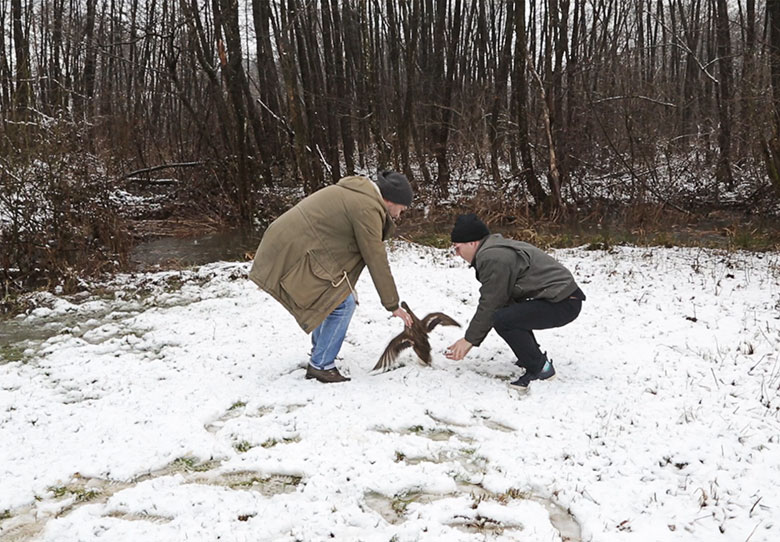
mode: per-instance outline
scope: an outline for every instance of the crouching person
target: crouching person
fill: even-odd
[[[509,385],[524,392],[532,380],[546,380],[555,376],[555,370],[551,360],[540,349],[532,331],[564,326],[577,318],[586,297],[576,283],[570,271],[546,253],[528,243],[507,239],[499,234],[491,234],[485,224],[474,213],[457,217],[451,236],[455,252],[475,269],[477,280],[481,282],[480,297],[477,309],[463,337],[448,348],[445,355],[452,360],[462,360],[474,346],[479,346],[492,328],[505,340],[517,358],[516,365],[525,369],[525,373]]]
[[[305,378],[327,383],[348,381],[339,371],[334,361],[340,350],[357,303],[355,286],[363,270],[367,265],[383,306],[408,326],[412,323],[411,317],[399,305],[399,295],[389,266],[384,242],[394,231],[394,220],[411,204],[413,195],[409,180],[400,173],[385,171],[378,174],[376,182],[361,176],[351,176],[309,195],[274,221],[265,232],[255,255],[249,278],[286,308],[305,332],[312,334],[312,351]]]

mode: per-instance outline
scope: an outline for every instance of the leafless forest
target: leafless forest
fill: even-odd
[[[77,275],[116,266],[129,243],[121,195],[134,189],[167,190],[170,197],[161,213],[182,213],[224,223],[245,223],[274,216],[284,207],[283,193],[309,193],[348,174],[388,167],[403,171],[413,180],[421,201],[428,204],[473,197],[475,189],[458,189],[467,178],[483,193],[520,212],[556,219],[603,208],[604,201],[632,206],[652,205],[690,212],[727,206],[754,212],[780,200],[780,0],[424,0],[0,0],[0,180],[1,275],[7,292],[46,280],[73,285]]]

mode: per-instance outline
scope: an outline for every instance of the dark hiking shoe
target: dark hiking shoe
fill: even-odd
[[[326,370],[317,369],[311,365],[307,365],[307,369],[305,377],[307,379],[315,379],[320,382],[327,383],[345,382],[350,380],[350,378],[343,376],[336,367]]]
[[[510,383],[509,386],[522,391],[526,391],[531,381],[536,380],[549,380],[555,377],[556,373],[551,360],[546,360],[541,370],[537,373],[531,373],[527,372],[515,381]]]

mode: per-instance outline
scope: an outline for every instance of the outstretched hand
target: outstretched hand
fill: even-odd
[[[462,360],[468,353],[473,346],[472,344],[464,338],[461,338],[448,348],[445,352],[445,357],[452,360],[457,361]]]
[[[411,327],[413,322],[411,317],[403,308],[399,307],[399,308],[392,312],[392,316],[401,318],[403,320],[406,327]]]

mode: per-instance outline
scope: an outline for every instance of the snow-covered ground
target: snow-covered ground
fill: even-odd
[[[380,305],[367,272],[357,286],[361,300],[342,352],[341,368],[353,376],[350,383],[326,385],[303,379],[310,340],[280,306],[246,279],[249,263],[216,263],[188,271],[122,277],[90,298],[45,297],[40,308],[3,326],[30,340],[0,346],[0,540],[69,541],[439,540],[748,541],[780,540],[780,254],[729,253],[704,250],[619,247],[610,251],[562,250],[553,254],[573,271],[588,297],[579,320],[537,336],[556,364],[558,379],[535,383],[525,397],[507,388],[506,381],[519,375],[510,351],[494,333],[461,363],[444,359],[443,350],[463,334],[460,328],[437,327],[432,334],[433,366],[421,367],[409,350],[402,354],[403,367],[381,374],[369,373],[385,345],[402,327]],[[397,243],[390,248],[391,264],[402,296],[419,315],[442,310],[466,325],[477,305],[478,284],[465,264],[444,251]]]

